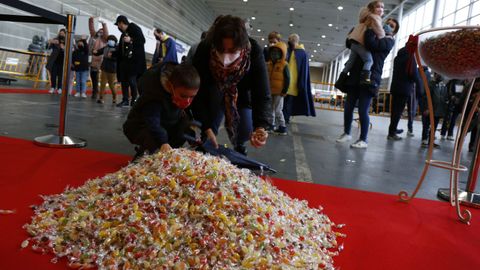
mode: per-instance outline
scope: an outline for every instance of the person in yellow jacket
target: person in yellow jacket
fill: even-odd
[[[272,98],[272,117],[273,121],[270,130],[279,135],[287,135],[287,130],[283,112],[283,100],[288,90],[290,83],[290,74],[287,61],[286,62],[287,50],[287,45],[282,41],[276,43],[269,48],[269,60],[267,64],[269,78]],[[274,129],[277,124],[278,128]]]

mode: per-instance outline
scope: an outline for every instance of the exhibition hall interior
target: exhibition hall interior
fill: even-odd
[[[0,0],[0,269],[360,269],[480,269],[480,190],[478,182],[480,167],[480,57],[480,0],[324,0]]]

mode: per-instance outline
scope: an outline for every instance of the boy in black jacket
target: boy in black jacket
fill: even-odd
[[[198,91],[200,84],[200,78],[197,71],[192,65],[184,64],[165,63],[161,65],[156,65],[145,72],[140,79],[138,87],[143,91],[142,94],[132,108],[126,121],[123,126],[124,133],[131,143],[139,145],[136,149],[137,153],[134,159],[142,156],[145,151],[151,154],[160,149],[160,151],[167,151],[173,148],[181,147],[185,141],[183,134],[190,123],[185,110],[191,103]]]

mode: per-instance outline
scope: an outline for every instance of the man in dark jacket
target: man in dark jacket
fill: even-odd
[[[402,138],[397,135],[397,127],[400,119],[405,107],[406,103],[410,101],[411,96],[416,92],[420,91],[421,84],[418,71],[415,60],[412,55],[410,55],[406,47],[404,47],[399,50],[397,55],[394,60],[394,63],[392,81],[390,91],[392,95],[392,104],[390,124],[387,139],[392,140],[401,140]],[[409,59],[413,59],[412,63],[408,64]]]
[[[119,107],[128,106],[129,102],[129,87],[131,92],[131,107],[134,104],[137,96],[137,79],[145,72],[146,68],[145,49],[144,50],[145,39],[140,27],[134,23],[130,23],[124,15],[118,16],[115,24],[122,33],[119,42],[119,48],[117,51],[117,78],[120,83],[121,81],[122,91],[122,102],[117,105]]]
[[[372,98],[378,95],[385,58],[387,57],[394,45],[394,38],[387,36],[381,39],[377,39],[376,35],[373,30],[369,29],[365,33],[365,46],[372,54],[374,62],[371,69],[371,85],[364,85],[360,83],[363,62],[359,59],[356,60],[345,83],[347,87],[346,92],[348,93],[344,111],[344,132],[335,142],[342,143],[351,140],[350,130],[353,119],[353,113],[355,106],[358,100],[358,112],[360,117],[361,131],[360,138],[354,143],[350,145],[353,148],[360,148],[364,149],[368,147],[367,139],[369,124],[369,116],[368,114]],[[399,27],[399,23],[395,20],[390,18],[385,22],[391,29],[393,35],[397,34]]]
[[[447,109],[448,101],[448,91],[446,85],[443,81],[443,77],[438,73],[434,73],[432,79],[429,83],[429,85],[432,101],[434,116],[434,122],[433,124],[434,134],[436,133],[437,127],[440,121],[444,116]],[[424,104],[422,114],[422,140],[421,147],[428,147],[430,136],[430,123],[429,112],[427,104],[427,97],[425,92],[424,94],[422,103]],[[434,143],[434,147],[439,148],[439,145]]]
[[[131,143],[138,145],[136,159],[146,151],[151,154],[160,149],[160,151],[167,151],[173,148],[181,147],[185,141],[183,134],[190,123],[185,110],[191,103],[198,91],[200,84],[200,79],[196,70],[192,65],[186,64],[165,63],[165,64],[153,66],[139,79],[139,87],[143,92],[129,113],[127,120],[123,126],[124,133]]]

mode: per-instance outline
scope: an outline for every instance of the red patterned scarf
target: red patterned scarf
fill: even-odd
[[[217,88],[220,91],[224,94],[225,112],[225,126],[230,140],[233,144],[237,144],[237,131],[240,117],[237,108],[237,102],[238,94],[237,85],[248,71],[250,67],[250,46],[247,48],[242,50],[239,57],[234,62],[225,67],[217,54],[215,49],[212,49],[210,53],[210,60],[209,67],[215,80]]]

